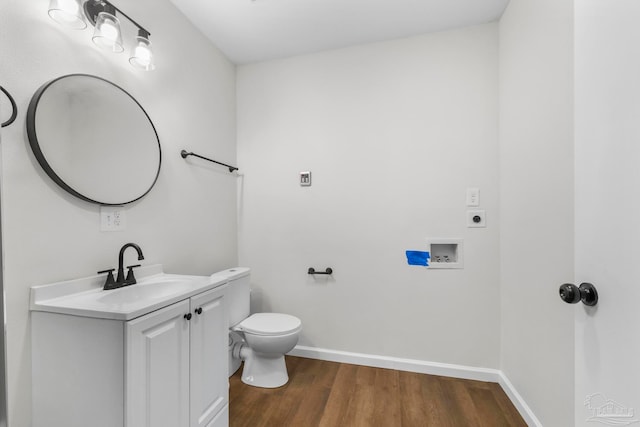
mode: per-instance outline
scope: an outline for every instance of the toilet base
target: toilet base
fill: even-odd
[[[241,378],[242,382],[251,386],[266,388],[276,388],[285,385],[289,379],[284,356],[262,354],[252,351],[250,355],[245,359]]]
[[[228,376],[231,377],[240,368],[242,360],[238,357],[233,355],[233,348],[238,344],[242,345],[243,341],[242,336],[236,332],[230,330],[229,337],[228,355],[229,371]]]

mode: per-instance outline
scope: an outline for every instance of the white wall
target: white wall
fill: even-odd
[[[502,335],[501,368],[545,427],[573,426],[573,309],[558,298],[558,285],[573,281],[573,172],[573,0],[512,0],[500,22],[500,234],[502,301]]]
[[[499,336],[498,218],[497,65],[498,36],[496,23],[480,26],[238,67],[238,159],[244,175],[239,192],[240,263],[251,267],[255,310],[276,310],[299,316],[304,323],[300,344],[329,349],[482,367],[498,368]],[[465,268],[461,270],[431,270],[407,265],[405,249],[425,250],[428,237],[456,237],[465,239]],[[482,208],[487,210],[489,227],[481,229],[466,228],[465,188],[480,187]],[[307,267],[323,268],[333,267],[333,279],[307,276]],[[306,188],[298,185],[298,172],[311,170],[313,186]]]
[[[165,0],[121,0],[117,5],[151,31],[157,60],[157,70],[151,73],[134,70],[128,63],[126,54],[114,55],[99,50],[90,40],[92,27],[80,32],[65,29],[48,18],[45,1],[2,0],[0,19],[0,81],[16,98],[20,113],[15,124],[2,130],[2,232],[4,256],[4,281],[7,309],[7,350],[10,426],[28,427],[30,423],[30,342],[28,300],[29,286],[94,274],[101,269],[116,266],[119,247],[130,240],[141,245],[145,255],[144,264],[162,263],[169,272],[203,274],[237,265],[236,204],[236,179],[222,168],[205,163],[182,159],[178,153],[183,148],[235,164],[235,68]],[[163,150],[162,170],[156,186],[142,201],[126,207],[127,231],[107,233],[99,231],[99,207],[74,198],[56,186],[41,169],[29,148],[25,130],[25,114],[31,96],[38,87],[50,79],[69,73],[90,73],[109,79],[129,91],[143,105],[156,126]],[[133,31],[123,19],[123,31]]]

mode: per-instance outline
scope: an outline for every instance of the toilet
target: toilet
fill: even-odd
[[[282,386],[288,382],[288,375],[285,362],[284,354],[292,350],[298,342],[298,337],[302,327],[300,319],[291,315],[278,313],[260,313],[250,314],[250,269],[239,267],[215,273],[212,277],[226,280],[228,288],[225,296],[228,310],[229,326],[229,376],[233,375],[239,368],[243,360],[244,364],[241,379],[244,383],[253,386],[267,388],[274,388]]]

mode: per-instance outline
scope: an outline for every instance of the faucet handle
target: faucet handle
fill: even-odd
[[[131,265],[126,267],[128,270],[125,282],[126,285],[132,285],[137,283],[137,282],[134,275],[133,269],[142,266],[139,264],[135,265]]]
[[[97,272],[97,274],[101,274],[108,273],[103,289],[106,290],[114,289],[116,286],[115,280],[113,274],[114,268],[110,268],[112,269],[108,269],[101,271]]]

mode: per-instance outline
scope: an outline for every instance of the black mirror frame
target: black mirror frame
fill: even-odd
[[[140,103],[128,92],[121,87],[106,79],[94,75],[77,73],[78,74],[70,74],[61,76],[45,83],[35,92],[28,107],[26,121],[28,139],[32,150],[38,162],[50,178],[59,186],[69,193],[83,200],[88,202],[106,206],[118,206],[132,203],[139,200],[149,193],[156,183],[160,173],[162,162],[162,149],[157,131],[150,117]],[[147,118],[152,128],[158,144],[159,159],[158,160],[158,167],[155,178],[148,189],[141,195],[131,200],[118,203],[107,203],[92,199],[84,195],[77,191],[64,181],[53,169],[46,159],[38,141],[35,122],[38,104],[45,91],[53,84],[62,79],[78,76],[94,78],[100,80],[109,84],[123,92],[137,104]]]

